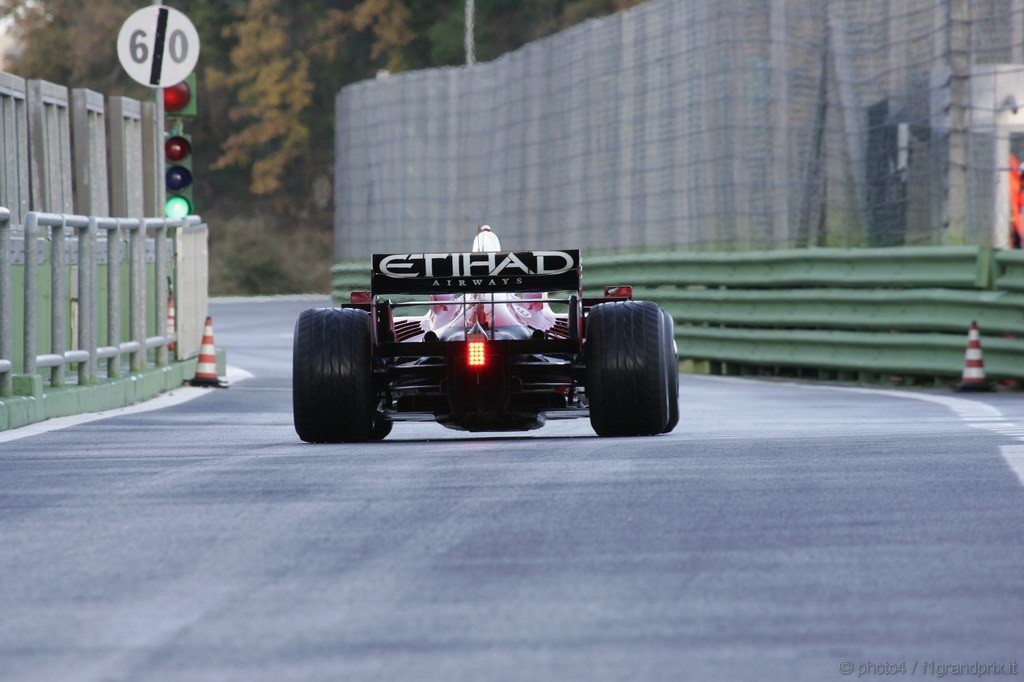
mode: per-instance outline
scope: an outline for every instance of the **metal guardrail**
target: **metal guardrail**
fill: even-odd
[[[137,373],[146,367],[147,350],[156,349],[155,361],[158,366],[168,363],[167,345],[177,339],[175,334],[146,336],[146,237],[153,233],[155,254],[155,327],[160,330],[166,317],[168,234],[169,230],[189,231],[206,229],[195,215],[180,219],[148,218],[115,218],[34,212],[25,214],[23,230],[25,242],[24,280],[23,359],[21,373],[31,374],[49,368],[51,386],[64,386],[66,367],[77,364],[79,385],[85,385],[96,382],[99,360],[106,360],[106,377],[115,378],[121,375],[121,356],[130,355],[130,370]],[[0,207],[0,396],[12,395],[14,344],[10,212]],[[38,354],[39,265],[35,257],[36,245],[40,239],[48,239],[50,248],[50,309],[51,345],[49,353]],[[65,241],[70,232],[78,238],[77,280],[79,301],[77,348],[68,349],[68,286],[64,264]],[[107,234],[107,346],[99,347],[96,242],[101,230]],[[121,262],[121,234],[128,234],[129,293],[128,304],[130,338],[122,341],[120,316],[122,295],[121,268],[114,265]]]
[[[995,286],[1000,289],[1024,292],[1024,251],[1000,251],[995,258]]]
[[[814,288],[780,289],[675,288],[669,289],[634,288],[634,297],[658,301],[678,321],[732,327],[882,331],[911,331],[965,334],[964,321],[976,321],[987,334],[1024,334],[1024,294],[1000,291],[923,288],[897,289],[828,289]]]
[[[977,247],[897,247],[864,249],[800,249],[754,252],[669,252],[590,257],[583,260],[585,288],[597,288],[621,283],[627,279],[635,286],[716,286],[762,288],[805,287],[918,287],[973,288],[986,286],[990,277],[986,255]]]
[[[796,368],[858,374],[886,373],[922,376],[957,376],[962,371],[966,330],[975,319],[982,330],[987,372],[994,377],[1024,378],[1024,253],[1017,251],[992,252],[975,247],[922,247],[916,248],[826,249],[725,253],[650,253],[583,258],[584,292],[618,284],[634,285],[634,297],[658,302],[674,317],[681,358],[709,361],[729,372],[738,367]],[[347,300],[349,290],[369,288],[369,263],[341,263],[332,268],[335,301]]]
[[[820,330],[801,330],[721,328],[678,325],[676,335],[681,357],[703,359],[740,366],[790,367],[858,373],[958,377],[963,368],[966,334],[891,333]],[[1021,361],[1024,357],[1024,339],[986,337],[983,342],[986,373],[991,377],[1024,377]]]

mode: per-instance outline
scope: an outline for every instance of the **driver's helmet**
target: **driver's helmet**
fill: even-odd
[[[475,238],[472,247],[472,252],[500,252],[501,248],[500,241],[489,225],[483,225],[478,228],[478,233]]]

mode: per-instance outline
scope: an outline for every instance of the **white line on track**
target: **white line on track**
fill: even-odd
[[[182,404],[208,394],[213,389],[186,386],[169,391],[149,400],[122,408],[100,412],[56,418],[18,428],[0,433],[0,443],[10,442],[103,419],[142,413],[158,410]],[[227,370],[227,381],[232,385],[255,376],[246,370],[228,365]]]
[[[905,391],[839,386],[819,385],[790,382],[771,382],[793,387],[810,390],[825,390],[857,393],[896,398],[916,400],[941,405],[951,410],[970,426],[995,432],[1003,436],[1012,437],[1019,441],[1024,441],[1024,425],[1011,421],[997,408],[982,402],[963,398]],[[1009,466],[1020,482],[1024,486],[1024,445],[1001,445],[1000,451]],[[758,380],[738,377],[714,377],[715,381],[758,382]]]
[[[1018,478],[1022,485],[1024,485],[1024,445],[1009,445],[1000,447],[1004,457]]]

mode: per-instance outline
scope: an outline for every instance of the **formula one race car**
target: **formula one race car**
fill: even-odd
[[[502,252],[497,236],[485,225],[478,233],[471,252],[373,255],[370,292],[352,292],[349,305],[303,311],[295,326],[293,360],[293,407],[296,432],[306,442],[350,442],[385,438],[396,421],[434,421],[449,428],[472,431],[520,431],[538,428],[547,420],[589,416],[593,429],[601,436],[651,435],[670,432],[678,422],[678,365],[672,318],[653,302],[633,301],[631,286],[608,287],[601,298],[582,297],[580,254],[577,250]],[[418,308],[426,313],[418,315],[397,314]],[[391,300],[402,295],[419,296],[412,300]]]

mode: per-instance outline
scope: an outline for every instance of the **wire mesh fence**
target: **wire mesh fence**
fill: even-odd
[[[507,248],[581,247],[593,253],[650,249],[726,250],[825,246],[1003,244],[1008,240],[1010,151],[1024,157],[1024,0],[653,0],[632,9],[573,27],[488,63],[394,75],[344,87],[336,101],[335,244],[338,258],[362,258],[373,252],[465,249],[477,224],[492,224]]]

